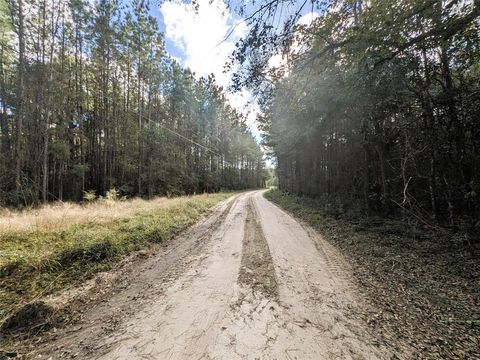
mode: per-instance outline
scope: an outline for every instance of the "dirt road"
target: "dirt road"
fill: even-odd
[[[377,347],[354,310],[362,305],[350,283],[348,266],[337,252],[318,235],[263,198],[261,191],[242,194],[223,203],[212,214],[155,254],[121,274],[114,283],[107,297],[84,313],[79,324],[59,332],[55,341],[44,348],[42,358],[129,359],[378,359],[389,358],[387,352]]]

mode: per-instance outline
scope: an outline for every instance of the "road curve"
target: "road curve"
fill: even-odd
[[[389,359],[387,351],[377,347],[355,311],[361,304],[349,279],[348,266],[340,254],[317,234],[265,199],[262,190],[240,194],[221,205],[213,214],[174,241],[171,249],[156,254],[138,269],[131,271],[126,277],[127,283],[99,307],[93,309],[83,317],[81,328],[67,330],[48,350],[51,359],[71,357],[109,360],[132,359]],[[114,319],[115,326],[106,326]]]

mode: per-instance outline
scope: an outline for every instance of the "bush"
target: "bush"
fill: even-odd
[[[89,191],[84,191],[83,200],[86,202],[92,202],[96,200],[97,198],[96,194],[94,190],[87,190]]]
[[[105,199],[108,201],[122,201],[126,200],[126,197],[122,197],[120,193],[121,192],[114,188],[108,190],[105,196]]]

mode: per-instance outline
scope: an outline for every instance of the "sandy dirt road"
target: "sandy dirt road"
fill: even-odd
[[[128,359],[389,359],[388,351],[378,347],[355,312],[361,304],[349,279],[348,265],[338,253],[315,232],[304,226],[264,198],[261,190],[241,194],[221,204],[213,213],[154,255],[122,274],[106,299],[84,313],[79,324],[58,332],[55,340],[38,353],[43,358]]]

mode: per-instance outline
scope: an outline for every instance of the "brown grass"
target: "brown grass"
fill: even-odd
[[[84,224],[100,224],[109,222],[118,219],[126,218],[138,213],[147,213],[181,204],[189,197],[168,198],[164,197],[158,197],[150,200],[145,200],[137,198],[124,201],[118,201],[102,200],[91,203],[83,204],[79,204],[67,202],[59,202],[42,206],[38,208],[18,211],[0,208],[0,236],[12,233],[38,231],[49,231],[62,229],[71,225]],[[210,197],[208,194],[194,196],[199,199]]]
[[[19,306],[35,299],[41,294],[45,295],[80,283],[97,272],[109,269],[117,262],[132,252],[171,239],[178,233],[199,220],[201,216],[218,203],[232,195],[232,193],[218,193],[172,198],[157,198],[150,200],[134,199],[125,201],[99,200],[93,203],[82,205],[70,203],[59,203],[22,211],[2,210],[0,214],[0,319],[8,315]]]

